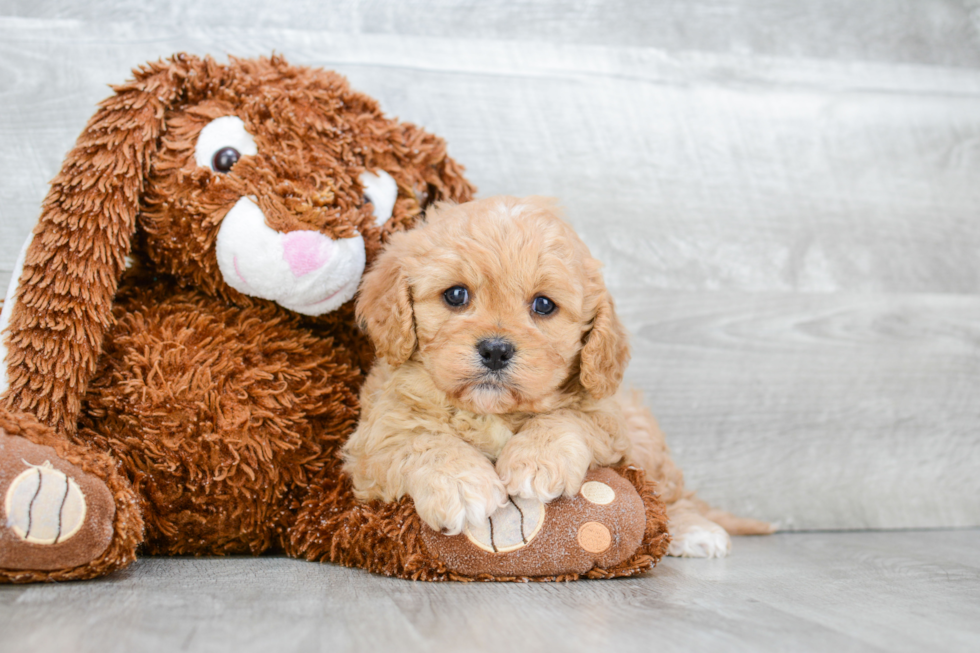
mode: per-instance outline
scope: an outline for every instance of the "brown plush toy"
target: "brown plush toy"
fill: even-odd
[[[271,552],[362,567],[396,576],[433,580],[602,577],[637,573],[650,567],[667,547],[663,506],[639,470],[596,470],[596,482],[614,493],[612,504],[583,496],[551,503],[517,545],[445,537],[424,529],[407,498],[391,505],[356,502],[336,452],[358,421],[358,391],[374,350],[354,324],[352,305],[361,276],[392,231],[408,229],[433,200],[469,201],[473,190],[439,138],[382,115],[375,101],[353,91],[337,73],[288,65],[281,57],[219,62],[178,55],[140,68],[99,107],[51,185],[38,224],[24,250],[0,317],[0,579],[15,582],[93,578],[127,566],[139,550],[148,554],[255,554]],[[603,522],[604,534],[586,525]]]

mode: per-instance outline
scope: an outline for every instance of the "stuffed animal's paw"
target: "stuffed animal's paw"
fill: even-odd
[[[102,481],[58,457],[53,448],[35,444],[21,437],[9,436],[0,428],[0,499],[4,515],[0,523],[0,568],[43,571],[75,567],[92,561],[105,551],[112,539],[115,510],[113,495]]]
[[[462,532],[467,525],[480,526],[486,522],[487,517],[507,502],[507,494],[503,485],[490,465],[480,466],[466,470],[465,474],[451,475],[443,473],[429,474],[416,485],[412,495],[418,515],[430,528],[448,535],[456,535]]]
[[[449,537],[424,528],[423,536],[429,551],[454,572],[471,576],[488,575],[498,577],[553,577],[568,574],[583,574],[596,567],[609,569],[629,559],[640,546],[646,526],[647,517],[643,502],[633,485],[613,470],[605,468],[589,471],[576,496],[563,496],[546,505],[534,498],[511,497],[503,507],[489,515],[484,523],[468,527],[459,535]]]

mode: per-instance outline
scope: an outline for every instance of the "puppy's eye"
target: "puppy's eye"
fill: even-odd
[[[224,147],[216,152],[212,159],[212,169],[217,172],[228,173],[241,156],[239,151],[232,147]]]
[[[555,311],[557,307],[554,302],[547,297],[543,296],[537,296],[532,302],[532,310],[539,315],[549,315]]]
[[[469,294],[468,289],[463,286],[454,286],[445,291],[443,294],[444,299],[449,306],[454,307],[463,307],[469,303]]]

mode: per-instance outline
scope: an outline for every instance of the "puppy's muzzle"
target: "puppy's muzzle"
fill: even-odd
[[[477,343],[476,348],[481,358],[482,365],[492,371],[498,371],[507,367],[511,361],[515,352],[515,348],[513,344],[506,340],[501,338],[488,338]]]

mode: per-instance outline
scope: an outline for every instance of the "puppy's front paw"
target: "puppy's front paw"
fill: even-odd
[[[525,498],[535,498],[546,503],[562,495],[573,496],[577,494],[589,469],[592,457],[586,445],[577,438],[566,438],[541,446],[531,441],[521,441],[515,437],[504,448],[496,464],[497,472],[508,494]]]
[[[489,515],[508,502],[507,492],[491,466],[487,465],[469,469],[457,476],[439,472],[429,474],[415,485],[415,490],[412,494],[419,517],[433,529],[448,535],[460,534],[467,523],[472,526],[483,525]]]

